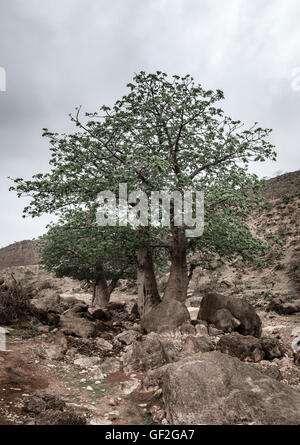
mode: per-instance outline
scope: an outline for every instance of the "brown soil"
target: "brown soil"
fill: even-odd
[[[36,419],[23,412],[24,403],[30,396],[38,394],[48,394],[57,395],[66,402],[67,406],[72,409],[79,415],[86,417],[89,424],[89,419],[97,418],[100,424],[102,420],[111,419],[112,424],[146,424],[151,422],[151,418],[146,411],[151,405],[148,400],[151,393],[140,393],[136,391],[129,395],[124,395],[120,389],[120,383],[130,379],[131,375],[119,371],[108,376],[97,385],[82,373],[71,364],[68,358],[62,361],[50,361],[44,358],[40,351],[45,344],[45,337],[38,335],[27,339],[22,331],[12,332],[7,343],[7,352],[0,351],[0,425],[25,424],[35,424]],[[145,374],[139,373],[134,376],[140,380]],[[86,390],[91,384],[96,391]],[[87,380],[86,384],[81,382],[84,376]],[[137,405],[147,403],[147,408]],[[112,398],[115,402],[114,407],[111,402]],[[116,415],[112,414],[117,411]]]

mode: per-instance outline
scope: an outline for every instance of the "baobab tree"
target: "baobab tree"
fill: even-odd
[[[218,104],[224,97],[222,90],[205,90],[188,75],[182,77],[175,75],[170,78],[164,73],[147,74],[143,71],[134,76],[132,83],[128,83],[129,93],[116,102],[113,107],[102,106],[99,112],[86,114],[82,118],[80,107],[71,118],[78,130],[74,133],[60,135],[44,129],[44,135],[50,139],[52,172],[36,175],[30,180],[16,179],[13,188],[19,196],[31,194],[31,202],[24,210],[25,215],[38,216],[45,212],[51,213],[72,205],[94,203],[99,192],[105,189],[117,194],[119,183],[127,183],[128,192],[140,189],[150,198],[152,191],[204,191],[205,217],[203,235],[195,237],[187,237],[185,224],[180,227],[175,225],[171,206],[169,227],[140,227],[135,230],[146,242],[137,247],[137,256],[139,260],[139,295],[141,306],[151,306],[159,301],[151,255],[153,247],[167,251],[170,262],[170,272],[164,295],[184,301],[187,297],[188,275],[187,256],[189,252],[199,253],[199,257],[230,258],[238,255],[244,260],[253,261],[267,246],[252,235],[247,225],[247,219],[253,208],[259,204],[259,194],[260,182],[256,176],[248,172],[248,163],[275,159],[276,155],[268,138],[271,130],[262,128],[256,123],[246,129],[240,121],[227,117]]]

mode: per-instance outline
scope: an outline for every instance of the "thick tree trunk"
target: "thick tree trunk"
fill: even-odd
[[[116,277],[112,279],[110,283],[108,284],[106,279],[102,264],[99,263],[97,267],[97,273],[98,277],[95,279],[93,291],[92,306],[98,305],[102,307],[106,307],[110,299],[111,294],[115,288],[124,270],[119,271]]]
[[[138,308],[141,319],[145,315],[156,305],[161,301],[160,297],[158,292],[156,279],[154,271],[152,256],[150,250],[144,247],[140,247],[138,251],[138,255],[137,260],[138,264],[137,271],[138,299]]]
[[[174,298],[180,301],[185,301],[187,297],[187,292],[189,280],[186,256],[186,250],[187,250],[185,234],[181,232],[177,233],[174,233],[172,245],[170,249],[171,259],[171,265],[169,278],[166,286],[164,294],[164,298]]]

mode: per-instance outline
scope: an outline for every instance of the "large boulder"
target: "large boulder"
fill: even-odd
[[[183,349],[186,354],[189,355],[201,352],[208,352],[214,350],[215,348],[212,342],[209,337],[203,336],[195,336],[189,335],[185,340],[183,345]]]
[[[161,332],[167,330],[171,330],[176,328],[182,325],[183,323],[190,322],[190,315],[188,310],[184,303],[172,298],[165,298],[150,311],[143,318],[141,322],[143,328],[148,332]]]
[[[267,311],[274,311],[281,315],[289,315],[300,312],[300,300],[299,298],[294,300],[295,301],[287,302],[283,302],[282,299],[278,298],[274,298],[269,304],[267,308]]]
[[[36,309],[45,311],[46,312],[51,311],[59,313],[63,312],[60,303],[60,295],[56,294],[52,296],[46,296],[43,298],[35,298],[31,300],[30,301],[31,305],[33,305]]]
[[[223,336],[217,344],[217,348],[220,352],[225,353],[238,358],[243,361],[252,362],[258,362],[265,359],[269,360],[282,357],[285,353],[285,349],[278,339],[266,337],[259,339],[252,336],[243,336],[235,332],[230,334]]]
[[[249,303],[244,300],[219,294],[214,292],[208,292],[203,298],[201,302],[198,317],[199,320],[203,320],[216,326],[216,327],[224,332],[228,332],[237,331],[244,335],[253,335],[259,338],[262,330],[261,325],[261,321],[254,309]]]
[[[98,327],[97,323],[91,321],[87,318],[73,315],[74,314],[67,314],[60,317],[59,327],[64,334],[68,335],[72,335],[78,337],[86,338],[95,336],[98,331]]]
[[[123,368],[125,372],[142,371],[159,367],[167,363],[169,363],[178,359],[179,353],[174,345],[170,341],[163,339],[156,333],[152,332],[140,341],[135,340],[123,356]]]
[[[236,357],[243,361],[250,362],[257,362],[262,361],[265,355],[263,350],[259,339],[255,337],[251,336],[243,336],[235,332],[228,335],[223,336],[220,340],[217,345],[217,350],[225,354],[231,355]]]
[[[213,352],[201,353],[166,366],[162,381],[163,397],[168,421],[172,424],[178,425],[219,424],[300,424],[300,395],[299,391],[264,375],[251,366],[225,354],[215,351]]]

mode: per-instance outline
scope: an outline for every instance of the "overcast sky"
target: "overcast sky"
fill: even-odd
[[[104,104],[109,105],[126,92],[125,87],[136,72],[143,70],[150,72],[160,70],[172,74],[192,74],[197,82],[210,89],[219,88],[225,92],[224,110],[230,115],[247,123],[258,121],[261,126],[273,128],[272,140],[278,151],[278,161],[257,165],[252,168],[258,175],[270,177],[280,173],[299,169],[300,159],[299,141],[300,135],[300,0],[80,0],[0,0],[0,66],[6,70],[6,92],[0,92],[0,129],[1,171],[0,248],[15,241],[37,237],[45,232],[45,226],[52,218],[48,216],[36,219],[21,219],[22,209],[28,202],[24,199],[18,199],[13,192],[8,192],[9,182],[7,176],[28,178],[34,173],[47,171],[49,155],[47,143],[41,136],[43,126],[58,132],[70,129],[68,114],[81,104],[86,111],[94,111]]]

